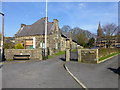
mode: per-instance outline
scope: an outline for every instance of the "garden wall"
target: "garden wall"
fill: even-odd
[[[78,49],[78,60],[79,62],[92,63],[97,63],[98,61],[98,49]]]
[[[119,52],[120,50],[120,48],[100,48],[99,51],[99,57],[98,55],[99,58],[102,57],[109,55],[113,53]]]
[[[16,55],[30,55],[30,59],[37,60],[42,60],[42,49],[5,49],[5,56],[6,60],[13,59],[13,56]]]

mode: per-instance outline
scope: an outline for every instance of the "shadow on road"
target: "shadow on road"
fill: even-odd
[[[3,65],[4,64],[0,65],[0,68],[4,67],[3,66]]]
[[[114,72],[115,73],[120,75],[120,67],[116,68],[118,69],[110,68],[106,68]]]
[[[70,61],[76,61],[77,63],[78,59],[70,59]],[[65,61],[67,60],[64,58],[59,58],[60,60]]]
[[[77,59],[70,59],[70,61],[74,61],[77,62],[79,60]]]
[[[76,52],[71,52],[70,55],[70,61],[74,61],[77,62],[78,60],[78,53]],[[66,55],[62,56],[64,57],[59,58],[60,60],[65,61],[66,61]]]
[[[59,58],[60,60],[65,61],[67,60],[64,58]]]

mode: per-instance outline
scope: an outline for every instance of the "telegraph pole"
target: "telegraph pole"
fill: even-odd
[[[46,12],[45,25],[45,56],[47,56],[47,0],[46,1]]]
[[[4,43],[3,45],[4,41],[4,14],[0,12],[0,15],[2,15],[2,27],[1,40],[1,58],[3,62],[4,56],[4,45],[3,47]]]

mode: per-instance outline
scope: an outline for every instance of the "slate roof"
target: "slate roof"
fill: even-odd
[[[69,40],[70,38],[70,32],[65,32],[61,30],[61,35]],[[73,41],[77,43],[77,39],[76,41],[74,37],[73,38],[73,33],[72,36],[72,41]]]
[[[16,34],[16,36],[26,36],[39,35],[44,35],[45,33],[45,20],[46,19],[42,18],[41,19],[31,25],[27,25],[22,28],[20,28],[20,29]],[[47,34],[51,34],[51,31],[55,29],[55,26],[53,22],[48,22],[47,26],[48,24],[48,27]],[[67,32],[60,31],[62,36],[68,39],[70,39],[70,34],[71,33]],[[75,43],[77,41],[72,38]]]
[[[39,20],[31,25],[27,25],[20,29],[16,34],[16,36],[25,36],[35,35],[39,35],[43,34],[41,35],[45,34],[45,19],[43,18]],[[46,33],[50,34],[51,30],[55,28],[53,22],[48,22],[48,31],[47,29],[48,32]]]

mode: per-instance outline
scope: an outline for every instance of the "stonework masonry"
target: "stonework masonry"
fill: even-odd
[[[79,62],[92,63],[97,63],[98,61],[98,49],[78,49],[78,60]]]
[[[94,64],[98,63],[98,49],[77,49],[78,57],[77,58],[78,62],[89,63],[96,63]],[[66,61],[70,61],[70,48],[66,48]]]
[[[41,48],[39,49],[6,49],[5,52],[5,56],[6,60],[13,59],[13,56],[16,55],[30,55],[30,59],[33,60],[42,60],[42,49]]]
[[[46,17],[42,18],[33,24],[32,25],[28,25],[22,24],[20,29],[19,30],[15,35],[15,44],[22,43],[24,45],[24,49],[29,49],[33,48],[31,49],[35,48],[33,49],[43,48],[44,50],[45,46],[45,35],[44,31],[45,31],[44,29]],[[67,46],[67,41],[70,41],[71,43],[71,45],[70,45],[72,49],[75,49],[77,47],[77,43],[73,41],[72,42],[72,37],[71,39],[69,38],[61,32],[59,27],[58,20],[56,19],[54,19],[53,22],[46,21],[48,22],[48,30],[46,31],[48,31],[47,35],[48,33],[47,38],[47,45],[46,47],[48,48],[50,55],[51,55],[60,51],[65,51],[66,48],[70,46],[68,44]]]

